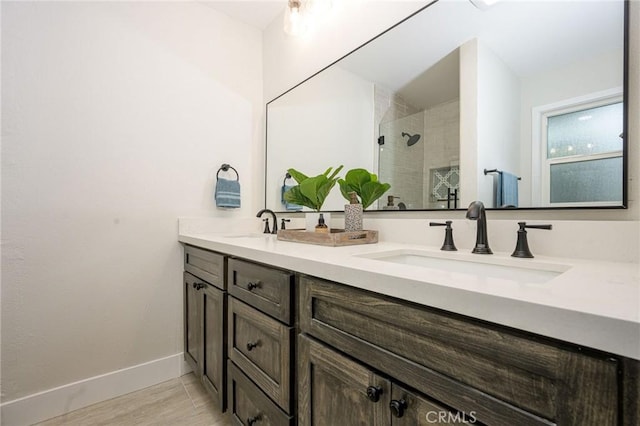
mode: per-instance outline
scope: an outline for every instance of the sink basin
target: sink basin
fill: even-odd
[[[545,283],[560,275],[570,269],[569,265],[558,264],[527,259],[505,258],[464,253],[444,254],[418,250],[410,250],[404,249],[358,255],[357,256],[391,263],[421,267],[448,272],[454,274],[472,275],[477,277],[502,279],[522,283],[533,283],[538,284]]]

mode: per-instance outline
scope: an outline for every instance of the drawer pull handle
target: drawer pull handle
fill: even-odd
[[[383,392],[383,389],[379,386],[370,386],[366,388],[367,398],[373,402],[378,402],[380,398],[380,396]]]
[[[250,292],[251,291],[255,289],[260,287],[260,282],[258,281],[256,282],[250,282],[247,284],[247,288]]]
[[[200,290],[206,287],[207,286],[203,283],[193,283],[193,288],[197,290]]]
[[[246,345],[248,351],[252,351],[255,348],[259,346],[259,341],[255,342],[248,342]]]
[[[252,426],[257,422],[262,419],[260,415],[256,415],[258,416],[255,416],[247,418],[247,424],[248,426]]]
[[[403,399],[399,399],[401,400],[392,400],[390,403],[390,407],[392,415],[398,418],[403,417],[405,409],[407,408],[407,402]]]

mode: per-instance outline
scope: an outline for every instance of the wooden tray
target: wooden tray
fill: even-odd
[[[378,231],[372,230],[365,230],[361,231],[347,232],[342,229],[331,229],[331,233],[326,233],[308,232],[304,229],[278,230],[277,236],[277,240],[329,246],[341,246],[378,243]]]

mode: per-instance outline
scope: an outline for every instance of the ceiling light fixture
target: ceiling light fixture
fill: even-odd
[[[334,0],[288,0],[288,4],[285,11],[284,22],[284,30],[286,34],[293,36],[301,36],[328,16],[332,8]]]
[[[303,34],[307,28],[306,16],[302,0],[288,0],[288,5],[285,11],[284,20],[284,30],[287,35],[298,36]]]

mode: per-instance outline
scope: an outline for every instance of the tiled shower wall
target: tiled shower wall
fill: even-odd
[[[379,208],[383,208],[387,201],[386,197],[392,195],[398,197],[394,202],[396,206],[402,202],[410,209],[422,208],[423,198],[422,184],[423,178],[423,170],[424,144],[420,141],[411,147],[407,146],[407,137],[403,137],[401,133],[405,132],[411,135],[418,134],[422,135],[424,127],[424,116],[419,109],[408,104],[400,97],[376,86],[375,100],[376,108],[376,118],[380,135],[385,136],[384,145],[379,146],[379,181],[390,183],[391,188],[379,202]]]
[[[447,202],[439,201],[433,190],[434,186],[440,184],[440,194],[446,193],[445,186],[451,185],[452,189],[458,186],[457,170],[459,166],[460,144],[459,130],[460,124],[460,115],[459,100],[452,100],[429,109],[425,111],[425,125],[424,134],[425,138],[424,161],[424,169],[423,174],[425,181],[423,198],[424,202],[424,207],[429,209],[446,208]],[[432,169],[448,169],[453,169],[445,182],[432,181],[433,177]],[[445,177],[444,173],[440,174]]]
[[[378,172],[380,181],[391,183],[391,188],[379,203],[379,208],[383,208],[387,201],[386,195],[396,196],[395,204],[404,203],[408,209],[437,208],[446,207],[446,202],[438,202],[436,197],[432,196],[433,181],[431,182],[432,169],[436,168],[440,169],[458,165],[459,153],[459,100],[444,103],[424,111],[407,104],[402,98],[376,85],[375,92],[375,121],[378,125],[379,135],[385,136],[384,145],[379,146]],[[412,135],[417,134],[421,135],[420,140],[412,146],[407,145],[408,137],[402,137],[403,132]]]

